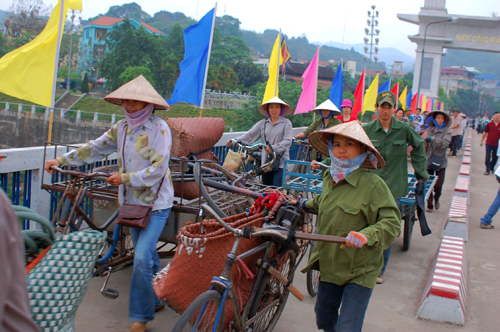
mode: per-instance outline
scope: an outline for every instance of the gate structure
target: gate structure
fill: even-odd
[[[413,91],[417,91],[420,83],[420,93],[436,99],[438,94],[443,48],[452,49],[491,52],[500,53],[500,17],[484,17],[447,14],[446,0],[425,0],[424,5],[418,14],[398,14],[399,19],[406,22],[419,25],[419,34],[408,36],[411,41],[417,44],[413,87]],[[424,57],[422,61],[422,54],[425,39]],[[458,19],[453,22],[451,22],[452,17]],[[420,81],[420,72],[423,76]],[[421,71],[422,62],[423,66]]]

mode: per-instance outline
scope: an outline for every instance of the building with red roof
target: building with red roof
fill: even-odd
[[[118,18],[105,16],[101,16],[96,19],[83,25],[83,36],[80,40],[80,53],[78,65],[80,70],[88,74],[90,82],[94,82],[99,78],[98,76],[97,63],[109,50],[106,44],[106,41],[110,31],[123,22],[126,18]],[[150,25],[132,18],[128,18],[130,22],[135,29],[144,28],[147,32],[156,36],[166,36],[166,34]]]

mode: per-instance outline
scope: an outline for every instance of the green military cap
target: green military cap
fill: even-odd
[[[460,113],[460,111],[458,107],[454,108],[453,111],[454,113],[455,111],[459,113]]]
[[[377,105],[381,105],[385,102],[389,103],[390,105],[394,107],[396,104],[396,98],[395,94],[389,91],[383,91],[378,94],[377,97],[376,101]]]

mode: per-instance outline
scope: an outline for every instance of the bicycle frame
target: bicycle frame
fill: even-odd
[[[216,332],[222,312],[225,308],[224,304],[228,297],[231,299],[232,306],[235,313],[235,327],[239,330],[244,331],[244,327],[252,323],[266,312],[266,310],[248,320],[247,319],[251,305],[255,299],[258,287],[263,277],[264,271],[260,268],[247,304],[243,313],[242,314],[237,301],[237,295],[233,285],[230,271],[233,265],[237,262],[237,258],[242,259],[246,258],[265,250],[264,260],[268,259],[270,253],[275,246],[275,242],[268,241],[237,256],[236,253],[240,243],[242,235],[240,234],[235,234],[235,242],[231,251],[227,256],[225,265],[221,275],[218,277],[214,276],[212,280],[210,290],[215,290],[222,294],[221,305],[219,307],[216,318],[213,331]],[[206,308],[207,302],[201,309],[194,327],[198,326]],[[274,303],[271,303],[268,308],[271,308]]]

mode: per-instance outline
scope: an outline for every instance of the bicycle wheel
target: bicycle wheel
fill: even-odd
[[[250,319],[258,316],[251,325],[253,331],[258,331],[263,332],[272,331],[277,323],[285,306],[290,291],[279,281],[268,273],[266,271],[257,290],[257,292],[249,314]],[[273,266],[289,280],[293,281],[293,273],[296,257],[294,250],[286,250],[278,256],[277,260],[270,262]]]
[[[404,231],[403,238],[403,249],[404,251],[408,251],[410,247],[413,228],[415,221],[415,211],[413,210],[404,217],[404,228],[403,233]]]
[[[315,297],[317,295],[319,286],[320,276],[320,272],[312,269],[307,272],[306,277],[307,290],[311,297]],[[317,217],[315,217],[312,222],[313,222],[313,228],[312,232],[313,234],[317,234]],[[309,255],[309,259],[311,257],[314,247],[314,241],[310,241]]]
[[[172,332],[185,332],[189,331],[198,332],[208,332],[213,330],[219,308],[221,304],[222,295],[218,292],[214,290],[209,290],[198,296],[188,307],[179,319],[172,330]],[[217,328],[214,330],[218,332],[223,330],[224,319],[224,311],[223,309],[218,320]],[[202,315],[200,316],[201,309],[204,309]]]
[[[209,205],[213,208],[214,206],[218,208],[227,216],[238,214],[244,212],[249,207],[253,205],[254,201],[252,198],[238,194],[221,190],[209,189],[207,192],[204,187],[201,191],[204,198]],[[202,163],[202,166],[222,172],[226,179],[225,184],[231,184],[237,178],[223,167],[214,163]],[[244,185],[238,182],[234,185],[240,188],[244,188]]]
[[[320,271],[310,269],[309,271],[308,269],[306,276],[307,286],[307,290],[311,297],[315,297],[317,295],[319,286],[320,276]],[[312,240],[310,246],[309,259],[311,255],[314,247],[314,243]]]

